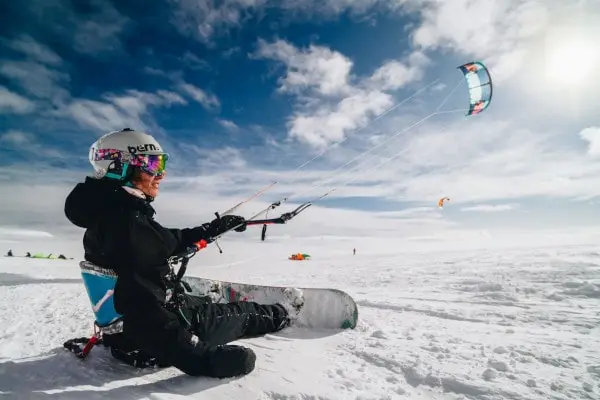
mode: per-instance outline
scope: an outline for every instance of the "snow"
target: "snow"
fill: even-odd
[[[61,346],[69,338],[91,335],[93,314],[79,274],[80,239],[58,247],[75,260],[42,260],[0,257],[0,393],[3,398],[32,399],[58,398],[63,399],[171,399],[190,398],[283,400],[304,399],[600,399],[600,256],[596,245],[504,248],[454,251],[412,247],[405,243],[381,242],[380,247],[361,248],[364,239],[277,238],[260,242],[254,239],[222,240],[223,255],[211,246],[191,260],[188,275],[265,284],[340,288],[353,296],[359,306],[359,324],[355,330],[322,332],[290,328],[280,333],[240,341],[258,354],[257,369],[245,377],[224,380],[188,377],[175,369],[138,370],[118,362],[102,347],[95,348],[87,360],[81,362]],[[13,252],[37,251],[35,240],[43,240],[32,236]],[[297,262],[286,260],[289,254],[301,251],[312,255],[311,261]]]

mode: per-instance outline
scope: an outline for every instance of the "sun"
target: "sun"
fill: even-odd
[[[546,44],[545,71],[546,79],[550,82],[563,86],[580,86],[590,79],[596,79],[593,73],[600,68],[600,52],[597,38],[591,38],[586,36],[570,35],[561,32],[561,34],[552,35],[548,37]]]

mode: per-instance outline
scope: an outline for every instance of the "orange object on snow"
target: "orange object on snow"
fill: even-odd
[[[288,257],[289,260],[305,260],[309,258],[310,256],[311,255],[300,253],[296,253],[298,254],[293,254]]]

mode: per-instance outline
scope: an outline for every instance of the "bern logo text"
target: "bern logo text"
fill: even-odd
[[[143,145],[132,146],[128,146],[128,151],[133,154],[138,153],[136,152],[156,151],[160,151],[159,147],[153,144],[141,144]]]

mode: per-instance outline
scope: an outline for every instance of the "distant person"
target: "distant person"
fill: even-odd
[[[27,252],[25,257],[31,257],[31,253],[29,252]]]
[[[354,248],[353,251],[353,255],[357,254],[356,253],[356,248]]]
[[[9,249],[6,255],[6,256],[11,257],[13,256],[12,250],[10,249]]]

